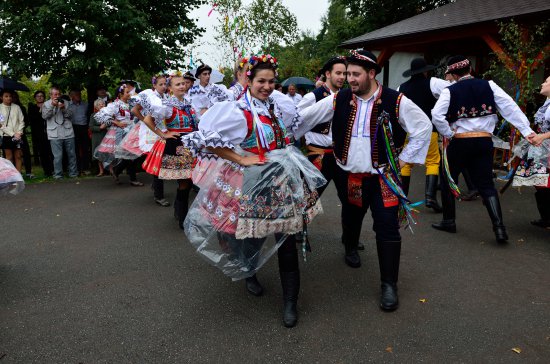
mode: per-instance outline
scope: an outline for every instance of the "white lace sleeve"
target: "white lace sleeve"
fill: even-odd
[[[245,139],[248,130],[246,119],[242,111],[234,101],[224,101],[213,105],[210,109],[202,115],[198,131],[184,135],[182,138],[183,143],[195,153],[205,147],[223,147],[233,149],[241,143]]]
[[[116,102],[112,102],[103,108],[94,115],[95,119],[96,120],[98,124],[105,124],[108,126],[110,126],[118,113],[118,106]]]

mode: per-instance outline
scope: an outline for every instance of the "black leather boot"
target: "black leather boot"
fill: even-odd
[[[505,227],[503,221],[500,203],[497,195],[485,198],[485,205],[491,219],[493,225],[493,229],[497,242],[501,244],[507,243],[508,238]]]
[[[349,266],[353,268],[359,268],[361,265],[361,259],[358,253],[358,244],[359,236],[355,233],[354,233],[347,227],[344,224],[342,227],[343,231],[342,236],[342,242],[345,247],[345,263]]]
[[[259,282],[255,273],[254,275],[245,279],[247,291],[251,294],[255,296],[261,296],[263,293],[263,288]]]
[[[443,208],[442,206],[443,215],[443,219],[441,222],[432,224],[432,227],[435,229],[452,233],[456,233],[455,212],[455,200],[448,186],[442,185],[442,200]]]
[[[397,292],[397,285],[399,269],[401,245],[401,241],[397,241],[383,242],[377,241],[377,250],[380,270],[381,288],[380,308],[385,311],[393,311],[397,309],[399,304]]]
[[[184,230],[183,224],[188,212],[188,204],[190,189],[178,189],[177,191],[176,200],[174,205],[175,211],[175,216],[177,216],[179,227]]]
[[[540,189],[535,192],[535,197],[538,210],[541,217],[540,219],[531,221],[532,225],[544,228],[550,227],[550,189]]]
[[[436,194],[438,182],[438,175],[426,175],[425,194],[425,206],[428,208],[432,208],[436,213],[440,213],[443,211],[442,207],[438,204],[437,199],[437,194]]]
[[[293,327],[297,324],[298,318],[297,307],[297,303],[300,286],[300,274],[299,269],[298,271],[288,272],[280,272],[280,278],[282,283],[284,304],[283,309],[283,322],[284,326],[289,328]]]
[[[410,187],[410,176],[401,176],[402,188],[406,196],[408,196]]]

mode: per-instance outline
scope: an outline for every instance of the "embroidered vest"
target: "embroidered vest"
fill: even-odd
[[[312,91],[315,96],[316,102],[318,102],[324,98],[330,96],[331,94],[330,90],[328,90],[324,85]],[[315,127],[311,129],[311,132],[313,132],[321,134],[326,135],[330,132],[331,122],[327,122],[325,123],[319,124],[315,126]]]
[[[195,119],[195,112],[191,107],[187,107],[182,110],[175,107],[173,107],[172,115],[167,119],[165,121],[167,130],[182,133],[189,133],[193,131],[197,130]]]
[[[243,110],[247,123],[248,132],[244,140],[240,145],[243,149],[256,154],[264,153],[276,149],[281,149],[290,143],[290,139],[287,135],[286,129],[283,123],[273,115],[272,117],[261,115],[259,115],[260,125],[257,127],[262,127],[265,132],[269,146],[269,150],[263,150],[258,143],[256,132],[253,134],[254,126],[253,116],[251,112],[247,110]]]
[[[483,117],[484,116],[491,115],[496,113],[496,106],[493,92],[488,81],[480,79],[471,78],[458,81],[454,84],[448,87],[450,92],[450,102],[447,114],[447,121],[451,123],[455,122],[459,119]]]
[[[335,97],[333,124],[332,131],[335,157],[340,164],[345,165],[347,164],[349,149],[356,117],[357,107],[354,97],[350,89],[344,89],[337,93]],[[403,147],[406,135],[405,131],[398,122],[399,116],[399,108],[402,94],[394,90],[382,86],[377,99],[374,102],[370,119],[370,127],[371,143],[374,142],[378,120],[390,125],[392,132],[395,147],[399,150]],[[379,127],[375,145],[371,145],[371,153],[372,163],[375,168],[388,162],[383,132]]]

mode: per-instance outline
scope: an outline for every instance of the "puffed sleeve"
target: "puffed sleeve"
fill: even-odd
[[[302,118],[301,118],[297,108],[292,99],[278,91],[274,90],[271,96],[274,100],[278,107],[281,113],[283,122],[285,126],[296,139],[300,138],[307,132],[312,128],[309,127],[304,123]]]
[[[215,104],[224,101],[228,101],[233,100],[233,93],[227,89],[226,85],[222,85],[214,84],[208,95],[208,98],[209,102],[208,107],[210,108]]]
[[[190,149],[196,154],[201,149],[205,147],[217,148],[218,147],[233,149],[241,143],[246,137],[248,130],[246,119],[242,111],[234,101],[225,101],[215,104],[202,115],[199,125],[199,130],[182,136],[183,144]]]
[[[116,102],[112,102],[103,108],[95,114],[95,120],[100,124],[105,124],[108,126],[110,126],[115,118],[118,112],[118,107]]]
[[[155,93],[150,89],[143,91],[137,96],[136,103],[140,105],[143,109],[142,113],[145,115],[151,115],[157,124],[162,123],[165,119],[170,117],[172,113],[172,107],[164,104],[162,99],[155,95]]]

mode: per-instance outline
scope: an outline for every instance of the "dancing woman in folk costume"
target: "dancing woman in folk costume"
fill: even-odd
[[[277,63],[275,58],[269,54],[247,58],[248,91],[238,100],[218,103],[202,116],[198,132],[185,136],[182,141],[197,151],[205,147],[220,157],[219,163],[211,166],[185,222],[185,232],[190,241],[204,258],[235,280],[246,278],[246,288],[252,295],[260,296],[264,291],[256,277],[256,273],[269,257],[277,251],[284,301],[283,323],[287,327],[293,327],[297,321],[297,303],[300,280],[295,234],[303,231],[304,225],[322,211],[315,189],[326,182],[320,173],[291,142],[291,133],[297,136],[303,135],[292,100],[274,91]]]
[[[535,130],[538,134],[532,138],[533,146],[525,141],[520,142],[516,147],[514,151],[522,159],[514,177],[513,186],[535,186],[536,190],[535,195],[537,207],[541,218],[530,222],[534,225],[545,228],[550,228],[550,177],[549,179],[550,163],[550,77],[548,77],[542,85],[540,93],[547,97],[546,101],[538,110],[535,115]]]
[[[234,69],[234,75],[235,81],[234,85],[229,88],[229,90],[233,95],[233,100],[238,100],[244,96],[246,90],[247,82],[247,76],[246,71],[247,73],[246,65],[247,67],[246,58],[240,58],[236,63]]]
[[[95,114],[95,118],[98,123],[108,125],[109,129],[101,143],[96,149],[94,153],[94,157],[102,162],[104,166],[113,165],[112,170],[113,177],[118,184],[119,182],[119,175],[126,167],[130,178],[130,184],[133,186],[143,186],[143,183],[137,181],[136,172],[136,167],[132,160],[128,159],[126,153],[121,154],[117,148],[134,124],[130,109],[129,101],[131,96],[128,88],[124,83],[116,89],[116,100],[105,107]]]
[[[169,77],[168,85],[173,95],[167,99],[161,100],[155,97],[141,101],[141,105],[148,113],[143,122],[160,138],[153,146],[143,165],[144,171],[164,180],[177,180],[178,184],[176,199],[174,203],[175,215],[182,229],[188,210],[189,193],[192,186],[191,176],[195,159],[189,150],[183,146],[180,137],[196,130],[197,122],[194,111],[189,101],[183,97],[186,91],[185,80],[180,71]]]
[[[142,100],[147,100],[153,96],[161,100],[169,98],[169,94],[167,94],[167,84],[168,76],[162,73],[160,73],[152,77],[152,89],[145,90],[139,93],[136,98],[136,103],[131,112],[140,120],[126,138],[134,140],[133,147],[130,146],[126,149],[130,152],[133,150],[136,155],[140,155],[149,153],[154,145],[159,140],[159,136],[149,129],[143,122],[146,112],[141,105]],[[164,197],[164,181],[158,178],[158,176],[153,176],[152,186],[155,203],[166,208],[171,205]],[[137,135],[137,146],[135,145],[136,140]],[[123,147],[126,145],[123,141]]]

